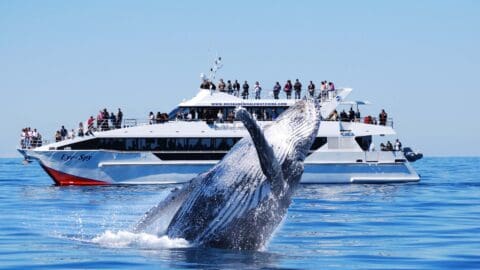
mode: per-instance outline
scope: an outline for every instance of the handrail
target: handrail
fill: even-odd
[[[367,124],[385,126],[389,126],[393,128],[394,124],[393,118],[389,117],[387,119],[385,123],[384,124],[380,123],[380,122],[377,117],[367,116],[358,118],[356,117],[352,120],[351,120],[348,118],[342,120],[339,115],[336,120],[330,119],[323,119],[323,121],[327,121],[348,122],[362,123]]]
[[[36,139],[22,138],[20,141],[20,149],[33,149],[39,147],[43,145],[49,144],[51,142],[48,140],[40,139]]]
[[[332,90],[325,90],[315,89],[313,96],[323,102],[329,101],[334,99],[338,95],[338,91],[344,88],[337,88]],[[211,93],[220,93],[229,94],[237,97],[242,98],[243,89],[236,91],[229,92],[226,88],[225,91],[220,91],[218,88],[214,90],[210,89]],[[273,89],[262,89],[260,95],[260,99],[274,99]],[[248,92],[248,96],[247,100],[255,100],[255,92],[254,88],[250,88]],[[302,89],[303,97],[310,95],[308,89]],[[278,100],[287,100],[285,93],[283,98],[279,98]],[[280,94],[285,92],[282,87],[279,93]],[[293,88],[290,93],[294,93],[295,91]],[[295,99],[293,94],[291,99]],[[207,88],[203,90],[208,90]],[[268,95],[264,94],[267,93]]]

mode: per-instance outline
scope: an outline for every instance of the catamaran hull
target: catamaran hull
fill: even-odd
[[[38,161],[41,166],[57,185],[98,185],[121,184],[171,184],[187,182],[198,174],[207,171],[218,161],[163,161],[150,152],[137,152],[95,151],[75,151],[71,150],[51,151],[19,150],[24,156]],[[406,160],[399,160],[385,163],[375,162],[336,163],[330,162],[319,162],[308,157],[305,162],[305,170],[300,182],[313,184],[372,183],[415,182],[420,180],[419,176]]]

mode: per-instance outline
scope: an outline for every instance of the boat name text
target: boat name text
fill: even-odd
[[[72,155],[64,154],[61,156],[61,160],[64,161],[78,161],[85,162],[91,160],[92,156],[90,155],[83,154],[77,155]]]
[[[211,106],[288,106],[286,102],[282,103],[266,102],[257,102],[253,103],[241,102],[223,102],[225,103],[219,102],[217,102],[213,103],[212,101]]]

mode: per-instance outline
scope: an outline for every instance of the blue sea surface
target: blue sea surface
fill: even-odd
[[[145,212],[160,201],[173,186],[145,185],[89,187],[57,187],[36,163],[22,166],[21,159],[0,159],[0,268],[25,269],[87,268],[102,269],[180,268],[223,269],[274,268],[299,269],[480,269],[480,158],[447,157],[443,158],[425,158],[413,164],[422,177],[420,183],[376,185],[361,184],[349,185],[302,185],[297,192],[284,222],[276,232],[265,251],[246,252],[178,246],[160,239],[152,239],[139,236],[133,240],[127,236],[96,241],[103,236],[129,231]]]

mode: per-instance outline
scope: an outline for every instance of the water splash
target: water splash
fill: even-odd
[[[186,248],[191,246],[187,240],[180,238],[176,238],[172,239],[165,235],[159,236],[142,232],[140,233],[134,233],[127,231],[119,230],[121,231],[113,232],[108,230],[103,233],[93,238],[91,242],[107,247],[112,248],[116,248],[135,247],[143,249],[163,249]]]

